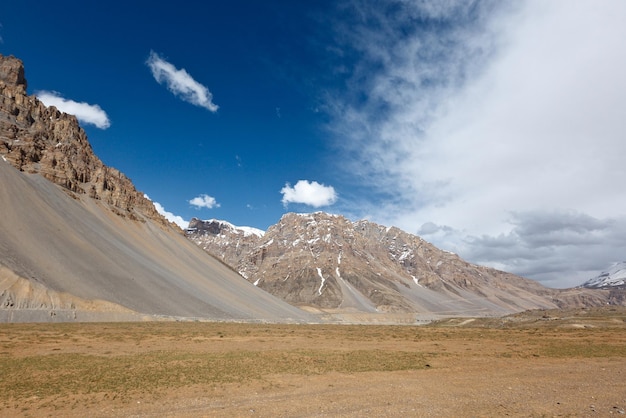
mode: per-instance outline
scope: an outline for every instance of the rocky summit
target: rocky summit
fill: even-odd
[[[353,222],[341,216],[318,212],[310,214],[287,213],[263,234],[246,234],[241,230],[216,221],[193,221],[186,235],[208,252],[230,265],[250,282],[294,305],[330,311],[377,313],[429,313],[459,315],[496,315],[530,309],[595,305],[609,303],[609,294],[578,289],[564,290],[549,289],[536,282],[494,269],[468,263],[455,254],[441,250],[421,238],[394,227],[386,227],[364,220]],[[613,297],[613,303],[620,302]]]
[[[85,133],[75,116],[61,112],[53,106],[47,107],[34,96],[28,96],[23,62],[15,57],[0,55],[0,156],[22,172],[36,173],[76,194],[84,194],[107,203],[119,215],[137,219],[149,218],[160,223],[167,223],[165,219],[157,213],[154,206],[142,193],[137,191],[129,178],[116,169],[105,166],[94,153]]]

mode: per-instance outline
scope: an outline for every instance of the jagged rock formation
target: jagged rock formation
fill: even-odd
[[[219,222],[209,221],[206,228],[197,228],[203,223],[196,220],[194,230],[187,231],[188,237],[210,253],[228,263],[250,282],[296,306],[308,306],[330,310],[395,313],[402,312],[428,312],[442,314],[486,315],[507,313],[537,308],[553,308],[561,306],[586,306],[607,303],[608,295],[580,290],[562,291],[545,288],[536,282],[490,268],[474,265],[463,260],[455,254],[443,251],[420,238],[393,227],[389,228],[366,221],[352,222],[343,217],[319,212],[312,214],[286,214],[263,235],[248,236],[242,243],[242,233],[233,233],[229,228],[213,228]]]
[[[118,215],[127,216],[135,221],[148,218],[165,225],[167,221],[157,213],[152,203],[136,190],[130,179],[116,169],[105,166],[94,153],[84,131],[79,125],[75,116],[60,112],[53,106],[47,107],[35,97],[28,95],[23,63],[19,59],[0,55],[0,156],[19,170],[30,173],[36,173],[74,193],[87,195],[112,206]]]

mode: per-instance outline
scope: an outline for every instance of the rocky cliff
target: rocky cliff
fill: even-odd
[[[23,63],[19,59],[0,55],[0,157],[22,171],[30,173],[36,173],[74,193],[97,199],[111,206],[118,215],[137,220],[148,218],[165,225],[167,221],[157,213],[152,203],[136,190],[130,179],[116,169],[108,167],[94,154],[84,131],[80,126],[75,116],[60,112],[53,106],[47,107],[35,97],[28,95]]]
[[[245,237],[240,233],[234,234],[227,228],[216,228],[216,220],[202,226],[202,221],[195,221],[194,229],[186,231],[189,237],[208,252],[230,265],[249,281],[296,306],[308,306],[329,310],[396,313],[403,312],[423,312],[477,315],[499,314],[537,308],[553,308],[561,306],[585,306],[606,303],[608,295],[581,290],[563,291],[545,288],[536,282],[493,269],[468,263],[456,255],[439,249],[419,237],[392,227],[386,227],[367,221],[352,222],[343,217],[320,212],[311,214],[287,214],[264,234]]]

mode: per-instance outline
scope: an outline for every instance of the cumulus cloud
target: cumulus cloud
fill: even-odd
[[[212,112],[217,112],[218,106],[212,102],[213,97],[208,88],[198,82],[184,69],[178,69],[172,64],[163,59],[156,53],[151,51],[149,57],[145,63],[150,69],[155,80],[160,84],[165,84],[169,91],[183,100],[194,105],[205,108]]]
[[[183,218],[168,211],[166,211],[164,207],[159,203],[151,200],[148,195],[144,194],[144,197],[152,202],[157,212],[169,221],[177,225],[182,229],[187,229],[189,222],[184,220]]]
[[[621,71],[626,65],[626,51],[619,42],[626,37],[626,3],[618,0],[602,0],[598,2],[530,0],[522,3],[486,2],[443,2],[441,7],[427,2],[388,2],[395,7],[377,8],[357,2],[358,12],[350,30],[341,31],[342,48],[357,51],[360,58],[353,66],[346,90],[332,99],[328,106],[334,117],[330,127],[342,152],[341,164],[376,193],[387,193],[386,200],[358,202],[374,220],[424,234],[430,241],[473,261],[489,264],[557,286],[583,282],[626,256],[626,235],[614,232],[622,230],[626,194],[618,192],[626,182],[626,166],[620,161],[626,150],[623,134],[626,130],[626,81]]]
[[[189,199],[189,203],[197,208],[197,209],[204,208],[210,209],[215,208],[219,208],[220,204],[216,200],[215,198],[210,196],[206,194],[202,194],[190,200]]]
[[[89,104],[85,102],[78,102],[68,99],[63,98],[59,93],[51,91],[38,91],[35,94],[39,100],[47,106],[55,106],[59,111],[76,116],[79,121],[84,123],[93,125],[101,129],[107,129],[110,125],[110,121],[105,111],[98,104]]]
[[[283,195],[282,202],[286,207],[289,203],[298,203],[316,207],[329,206],[336,202],[337,196],[335,189],[331,186],[326,186],[315,181],[300,180],[292,187],[288,182],[281,190],[281,194]]]

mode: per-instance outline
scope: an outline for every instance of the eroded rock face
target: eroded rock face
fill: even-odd
[[[250,282],[294,305],[360,312],[424,312],[477,315],[501,314],[529,309],[576,305],[590,306],[605,303],[607,295],[593,292],[569,293],[543,287],[539,283],[497,270],[467,263],[455,254],[441,250],[420,238],[394,227],[389,228],[367,221],[352,222],[343,217],[320,212],[311,214],[286,214],[262,236],[247,236],[218,221],[192,221],[186,235],[208,252],[230,265]]]
[[[94,153],[84,131],[79,125],[75,116],[60,112],[53,106],[47,107],[34,96],[27,95],[23,64],[19,59],[0,55],[0,157],[22,171],[32,173],[38,173],[47,179],[77,194],[83,194],[111,205],[119,215],[139,220],[145,217],[155,220],[163,225],[169,223],[157,213],[152,203],[136,190],[130,179],[116,169],[105,166]]]

